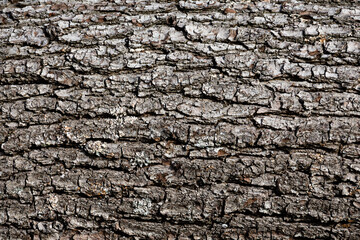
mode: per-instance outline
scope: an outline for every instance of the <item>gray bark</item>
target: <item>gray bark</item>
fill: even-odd
[[[280,0],[255,1],[235,0],[199,0],[195,1],[139,0],[57,0],[3,1],[0,6],[0,164],[0,239],[360,239],[360,120],[360,3],[354,0],[316,0],[312,1]]]

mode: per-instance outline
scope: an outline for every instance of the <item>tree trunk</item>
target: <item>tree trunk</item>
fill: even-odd
[[[236,0],[111,0],[36,0],[4,1],[0,2],[0,164],[0,239],[360,239],[360,2],[352,0],[266,0],[262,1]]]

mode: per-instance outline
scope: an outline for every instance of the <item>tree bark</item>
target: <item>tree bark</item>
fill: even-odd
[[[360,239],[360,3],[353,0],[288,0],[196,0],[185,1],[155,0],[55,0],[4,1],[0,2],[0,164],[0,239]]]

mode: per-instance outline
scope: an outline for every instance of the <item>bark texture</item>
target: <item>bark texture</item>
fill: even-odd
[[[36,0],[2,1],[0,7],[0,239],[264,239],[360,239],[360,3],[356,0],[266,0],[262,1],[228,0],[167,1],[163,0]]]

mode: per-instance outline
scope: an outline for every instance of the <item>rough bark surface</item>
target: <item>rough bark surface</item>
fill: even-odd
[[[0,20],[0,239],[360,239],[360,2],[353,0],[316,0],[312,1],[278,0],[253,1],[227,0],[168,1],[164,0],[67,0],[43,0],[11,1],[1,0]]]

